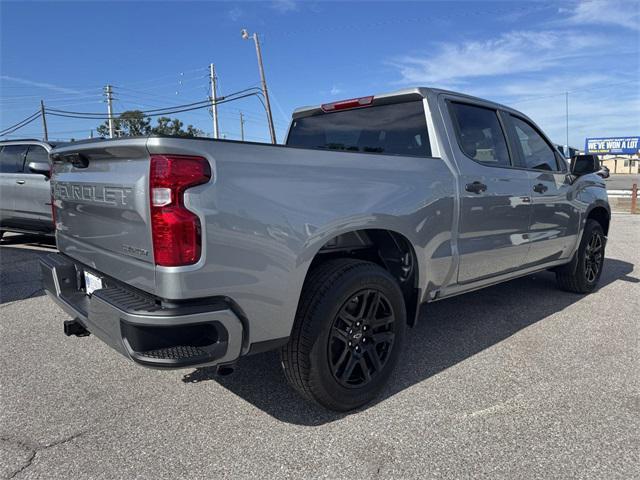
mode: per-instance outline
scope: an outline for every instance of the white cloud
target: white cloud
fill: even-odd
[[[640,130],[640,95],[631,91],[623,96],[620,91],[613,92],[602,89],[579,92],[569,95],[569,136],[571,145],[581,148],[586,137],[633,135],[637,135]],[[533,119],[549,136],[553,140],[561,144],[565,143],[566,129],[565,97],[561,96],[514,104],[513,106]]]
[[[530,116],[555,142],[564,143],[566,132],[565,92],[569,92],[569,122],[570,144],[580,147],[585,137],[604,135],[637,135],[640,128],[640,82],[629,69],[635,62],[620,64],[617,57],[637,54],[638,47],[628,43],[630,32],[605,36],[601,33],[566,26],[561,28],[532,31],[515,31],[499,35],[492,39],[457,41],[439,44],[431,53],[401,57],[389,62],[398,69],[403,84],[435,86],[461,91],[512,106]]]
[[[9,81],[25,85],[47,89],[63,93],[75,94],[79,94],[86,93],[79,90],[63,87],[57,85],[44,82],[35,81],[7,75],[0,75],[1,80]]]
[[[298,10],[298,5],[295,0],[276,0],[271,3],[271,8],[282,14],[287,13]]]
[[[340,88],[334,85],[333,85],[329,93],[332,95],[338,95],[344,92],[343,91],[341,88]]]
[[[553,31],[515,31],[504,34],[497,38],[483,41],[468,41],[460,43],[442,43],[435,53],[424,56],[405,56],[390,62],[399,69],[403,83],[422,84],[456,84],[472,78],[542,71],[561,64],[583,53],[587,49],[603,43],[605,40],[594,34],[585,35],[584,32],[564,33]]]
[[[228,11],[228,16],[232,21],[236,21],[240,19],[243,15],[244,12],[238,7],[235,7]]]
[[[560,72],[556,71],[551,74],[544,72],[533,74],[525,74],[514,77],[503,77],[492,79],[487,83],[482,85],[470,84],[464,89],[474,95],[504,102],[526,102],[530,100],[535,100],[552,95],[562,95],[566,92],[577,91],[609,84],[617,84],[631,79],[607,73],[585,72],[577,75],[573,72]]]
[[[636,30],[640,30],[640,3],[635,0],[628,1],[612,0],[593,0],[589,1],[580,1],[572,8],[564,8],[560,9],[560,13],[569,13],[568,21],[573,24],[580,25],[588,24],[610,25]]]

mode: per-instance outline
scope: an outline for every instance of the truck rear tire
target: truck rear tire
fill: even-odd
[[[605,255],[605,246],[606,240],[601,224],[592,219],[587,220],[579,248],[576,253],[575,269],[573,268],[574,262],[556,271],[556,277],[558,284],[564,290],[576,293],[590,293],[595,289],[602,273]]]
[[[375,263],[349,259],[336,259],[324,262],[310,272],[304,285],[293,328],[289,341],[281,350],[281,358],[285,376],[292,387],[305,398],[323,407],[336,411],[349,411],[368,403],[378,395],[386,383],[398,359],[403,343],[406,325],[406,312],[403,295],[395,279],[385,270]]]

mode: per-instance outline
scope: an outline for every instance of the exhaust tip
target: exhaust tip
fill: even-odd
[[[64,332],[66,336],[76,336],[81,337],[90,335],[90,333],[77,318],[72,320],[64,320]]]

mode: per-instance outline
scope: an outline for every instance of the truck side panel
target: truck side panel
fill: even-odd
[[[250,342],[258,342],[289,335],[305,275],[314,256],[327,241],[340,234],[356,230],[377,228],[395,231],[406,237],[414,247],[420,269],[419,284],[425,293],[441,287],[452,265],[451,235],[454,205],[454,177],[442,159],[322,151],[243,143],[153,138],[147,143],[150,153],[204,154],[210,160],[214,174],[213,183],[190,189],[186,195],[186,205],[201,217],[205,242],[201,263],[187,267],[156,267],[156,294],[164,298],[181,299],[223,295],[233,299],[250,321]]]

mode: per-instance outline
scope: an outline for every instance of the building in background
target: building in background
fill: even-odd
[[[609,169],[611,173],[619,173],[636,174],[640,173],[640,136],[634,136],[630,137],[611,137],[587,138],[585,141],[585,154],[599,154],[601,163]]]

